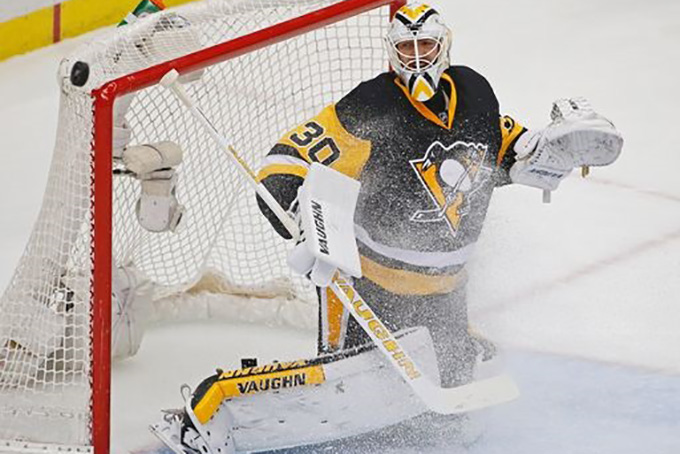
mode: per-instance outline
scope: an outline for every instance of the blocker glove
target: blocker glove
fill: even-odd
[[[354,230],[354,214],[360,187],[359,182],[332,169],[313,162],[303,185],[299,191],[297,201],[297,219],[302,233],[297,244],[288,257],[288,263],[292,270],[298,274],[308,276],[317,287],[328,287],[338,271],[354,277],[361,277],[361,268]]]

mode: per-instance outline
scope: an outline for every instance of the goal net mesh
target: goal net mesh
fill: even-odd
[[[60,73],[61,98],[57,139],[42,208],[24,254],[0,302],[0,440],[87,446],[91,445],[91,324],[92,262],[91,201],[98,202],[92,189],[93,89],[122,76],[224,42],[339,2],[324,0],[225,0],[203,2],[149,16],[133,24],[108,31],[64,60]],[[178,167],[177,199],[187,210],[176,232],[152,233],[141,228],[134,209],[140,194],[140,181],[126,174],[121,164],[114,159],[113,194],[113,268],[133,267],[154,283],[154,301],[177,301],[203,290],[239,295],[247,312],[249,299],[272,300],[271,317],[281,317],[290,304],[304,308],[290,313],[288,323],[307,311],[308,322],[314,319],[313,288],[290,273],[285,263],[287,243],[278,237],[258,210],[253,193],[224,154],[178,101],[157,85],[118,99],[114,111],[114,127],[129,126],[131,145],[173,140],[184,149],[184,160]],[[382,7],[209,67],[193,74],[185,88],[252,168],[258,169],[262,158],[282,134],[337,99],[361,82],[387,69],[381,41],[388,23],[389,7]],[[88,63],[90,75],[84,87],[73,86],[68,76],[76,60]]]

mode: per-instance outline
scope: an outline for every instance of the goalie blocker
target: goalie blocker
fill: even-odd
[[[288,264],[297,274],[308,275],[316,286],[324,288],[330,286],[333,278],[338,271],[350,276],[358,278],[362,276],[360,260],[354,227],[354,214],[360,189],[361,183],[317,162],[311,164],[304,183],[299,190],[297,202],[293,204],[301,234],[298,243],[288,257]]]

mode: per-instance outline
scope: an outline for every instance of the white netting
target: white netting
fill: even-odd
[[[91,199],[91,146],[93,138],[93,102],[89,91],[116,78],[310,12],[339,1],[319,0],[241,0],[205,2],[150,16],[130,26],[112,30],[108,37],[86,46],[67,59],[62,68],[59,131],[43,205],[26,251],[0,303],[0,440],[25,440],[33,442],[87,445],[91,443],[90,387]],[[313,306],[310,286],[291,275],[285,263],[285,245],[259,213],[252,194],[227,159],[180,104],[161,88],[154,86],[117,101],[114,123],[127,122],[132,132],[131,145],[169,140],[181,144],[186,156],[179,169],[178,199],[187,209],[179,230],[174,233],[149,233],[140,226],[134,211],[140,190],[139,181],[127,175],[114,175],[114,217],[113,222],[114,266],[132,265],[154,281],[156,300],[170,300],[177,307],[185,290],[196,296],[196,284],[208,286],[213,293],[231,289],[238,295],[258,297],[259,316],[244,316],[262,319],[264,299]],[[198,79],[185,85],[190,93],[253,168],[258,168],[261,159],[284,132],[342,96],[360,82],[387,69],[381,41],[388,21],[388,6],[206,68]],[[74,87],[66,77],[75,61],[87,62],[91,72],[85,87]],[[298,309],[286,311],[278,307],[271,316],[283,316],[288,324]]]

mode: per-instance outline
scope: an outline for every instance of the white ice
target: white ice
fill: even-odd
[[[588,180],[572,175],[553,196],[553,204],[543,205],[540,192],[522,187],[503,188],[496,193],[471,270],[470,296],[472,316],[477,326],[507,350],[509,368],[524,392],[519,402],[488,412],[488,434],[471,453],[519,453],[680,454],[680,159],[676,110],[680,104],[680,3],[676,0],[597,0],[549,1],[531,0],[468,2],[441,0],[436,4],[454,28],[453,61],[475,68],[490,80],[505,112],[531,128],[546,124],[551,101],[562,96],[588,96],[595,108],[612,119],[626,139],[623,155],[613,167],[595,170]],[[144,427],[158,417],[158,410],[179,405],[178,386],[184,382],[195,384],[217,367],[236,367],[241,356],[257,356],[263,361],[312,355],[315,333],[210,322],[158,328],[151,332],[137,357],[114,367],[114,449],[121,454],[153,442]],[[55,73],[59,59],[90,35],[0,63],[0,289],[4,289],[23,250],[40,206],[55,137],[58,96]],[[187,340],[200,334],[205,344],[186,352]],[[133,413],[126,411],[133,402],[144,402]],[[454,448],[441,448],[437,452],[454,452]]]

